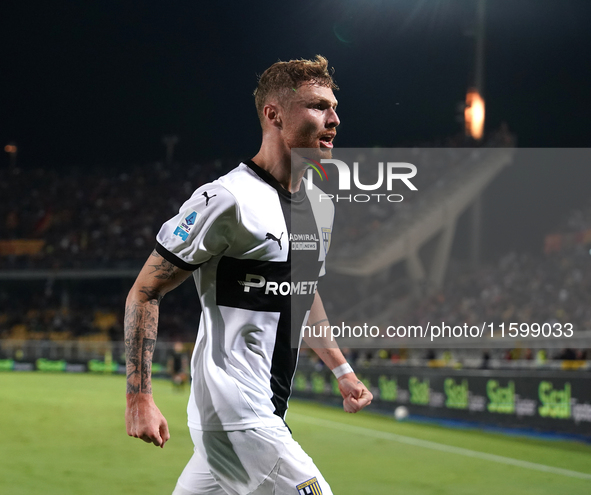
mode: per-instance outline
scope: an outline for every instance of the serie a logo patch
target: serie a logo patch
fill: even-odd
[[[296,486],[298,491],[298,495],[322,495],[322,491],[319,485],[316,477],[315,477]]]
[[[173,234],[179,237],[184,241],[186,241],[188,237],[191,230],[195,224],[199,216],[197,212],[193,210],[188,210],[183,214],[183,218],[177,227]]]

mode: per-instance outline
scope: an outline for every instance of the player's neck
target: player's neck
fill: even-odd
[[[291,193],[299,191],[301,180],[303,175],[299,177],[292,177],[291,158],[290,151],[281,149],[272,149],[264,143],[258,153],[253,157],[253,161],[261,168],[270,173],[279,183],[285,190]]]

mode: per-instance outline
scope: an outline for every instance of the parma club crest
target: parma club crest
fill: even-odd
[[[330,247],[331,239],[331,228],[323,227],[322,228],[322,235],[325,252],[325,254],[327,253]]]
[[[298,491],[298,495],[322,495],[322,491],[319,485],[318,481],[316,477],[313,478],[298,485],[296,487]]]

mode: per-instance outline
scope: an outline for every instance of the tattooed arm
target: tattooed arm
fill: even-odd
[[[165,294],[179,285],[193,273],[180,269],[166,260],[154,250],[137,278],[127,298],[124,324],[127,374],[127,404],[125,417],[128,435],[140,438],[146,442],[162,447],[169,438],[167,422],[153,401],[151,382],[151,368],[154,349],[156,341],[159,311],[159,303]]]
[[[333,369],[347,362],[338,346],[337,342],[330,338],[330,325],[319,293],[317,292],[315,295],[308,319],[307,326],[315,328],[310,336],[310,331],[302,338],[306,343],[322,360],[329,369]],[[340,392],[343,397],[343,407],[346,413],[356,413],[371,403],[373,396],[363,383],[359,380],[354,372],[350,372],[343,375],[337,379]],[[315,338],[314,335],[321,335]]]

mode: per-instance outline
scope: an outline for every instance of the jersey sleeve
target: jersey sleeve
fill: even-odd
[[[168,261],[180,268],[189,271],[193,271],[213,257],[225,251],[233,242],[239,220],[239,210],[234,197],[229,191],[222,186],[213,182],[200,187],[193,194],[181,207],[178,214],[163,224],[157,236],[156,251]]]

